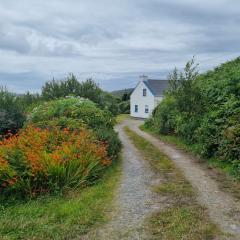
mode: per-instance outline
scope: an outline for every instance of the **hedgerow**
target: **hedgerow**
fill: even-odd
[[[158,132],[162,134],[174,134],[182,138],[194,147],[198,153],[207,158],[215,158],[220,164],[227,165],[231,173],[240,178],[240,85],[240,58],[237,58],[236,60],[223,64],[212,71],[199,75],[193,60],[186,65],[184,72],[180,73],[176,70],[170,75],[170,87],[166,93],[164,99],[157,107],[154,111],[152,117],[145,125],[152,127]]]

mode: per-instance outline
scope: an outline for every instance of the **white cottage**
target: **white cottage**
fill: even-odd
[[[159,103],[162,100],[164,91],[167,89],[168,85],[168,81],[166,80],[156,80],[150,79],[149,80],[147,76],[142,76],[141,75],[140,80],[130,96],[130,114],[132,117],[143,118],[149,118],[151,114],[154,109]]]

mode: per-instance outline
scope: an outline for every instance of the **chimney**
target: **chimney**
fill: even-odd
[[[148,80],[148,76],[147,76],[143,74],[144,75],[140,75],[140,77],[139,75],[140,81],[144,81]]]

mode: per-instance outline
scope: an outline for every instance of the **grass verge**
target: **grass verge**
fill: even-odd
[[[125,120],[125,119],[129,118],[130,115],[128,114],[121,114],[117,115],[116,119],[116,123],[119,124]]]
[[[236,178],[236,176],[232,174],[231,173],[231,169],[229,165],[230,164],[224,164],[223,162],[213,158],[209,159],[203,159],[198,155],[194,146],[188,144],[183,140],[180,138],[176,136],[165,135],[161,135],[157,133],[152,129],[151,128],[147,128],[145,125],[141,125],[140,128],[143,131],[147,132],[151,134],[155,137],[169,144],[174,145],[177,149],[182,150],[188,154],[192,154],[195,159],[196,157],[201,165],[216,182],[218,182],[219,188],[226,192],[227,192],[237,199],[240,200],[240,180]]]
[[[30,201],[16,205],[9,206],[4,208],[0,206],[0,238],[3,240],[28,239],[49,240],[47,239],[61,240],[72,239],[88,232],[92,228],[107,221],[108,219],[107,213],[114,197],[116,187],[120,178],[121,172],[121,163],[119,161],[109,168],[102,180],[95,185],[82,190],[73,191],[64,196],[50,196],[40,199]]]
[[[196,194],[191,185],[184,177],[180,170],[176,168],[172,161],[149,142],[126,127],[125,130],[133,143],[141,152],[145,158],[150,164],[154,171],[158,174],[161,179],[160,183],[154,186],[153,189],[159,195],[161,210],[153,214],[147,222],[147,227],[153,239],[180,240],[180,239],[193,240],[214,239],[216,236],[223,235],[216,225],[212,223],[205,209],[198,204],[196,198]]]

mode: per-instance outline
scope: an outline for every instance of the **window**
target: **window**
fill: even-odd
[[[147,89],[143,89],[143,96],[147,96]]]
[[[138,112],[138,105],[135,105],[135,112]]]
[[[149,109],[148,105],[145,105],[145,113],[149,113]]]

